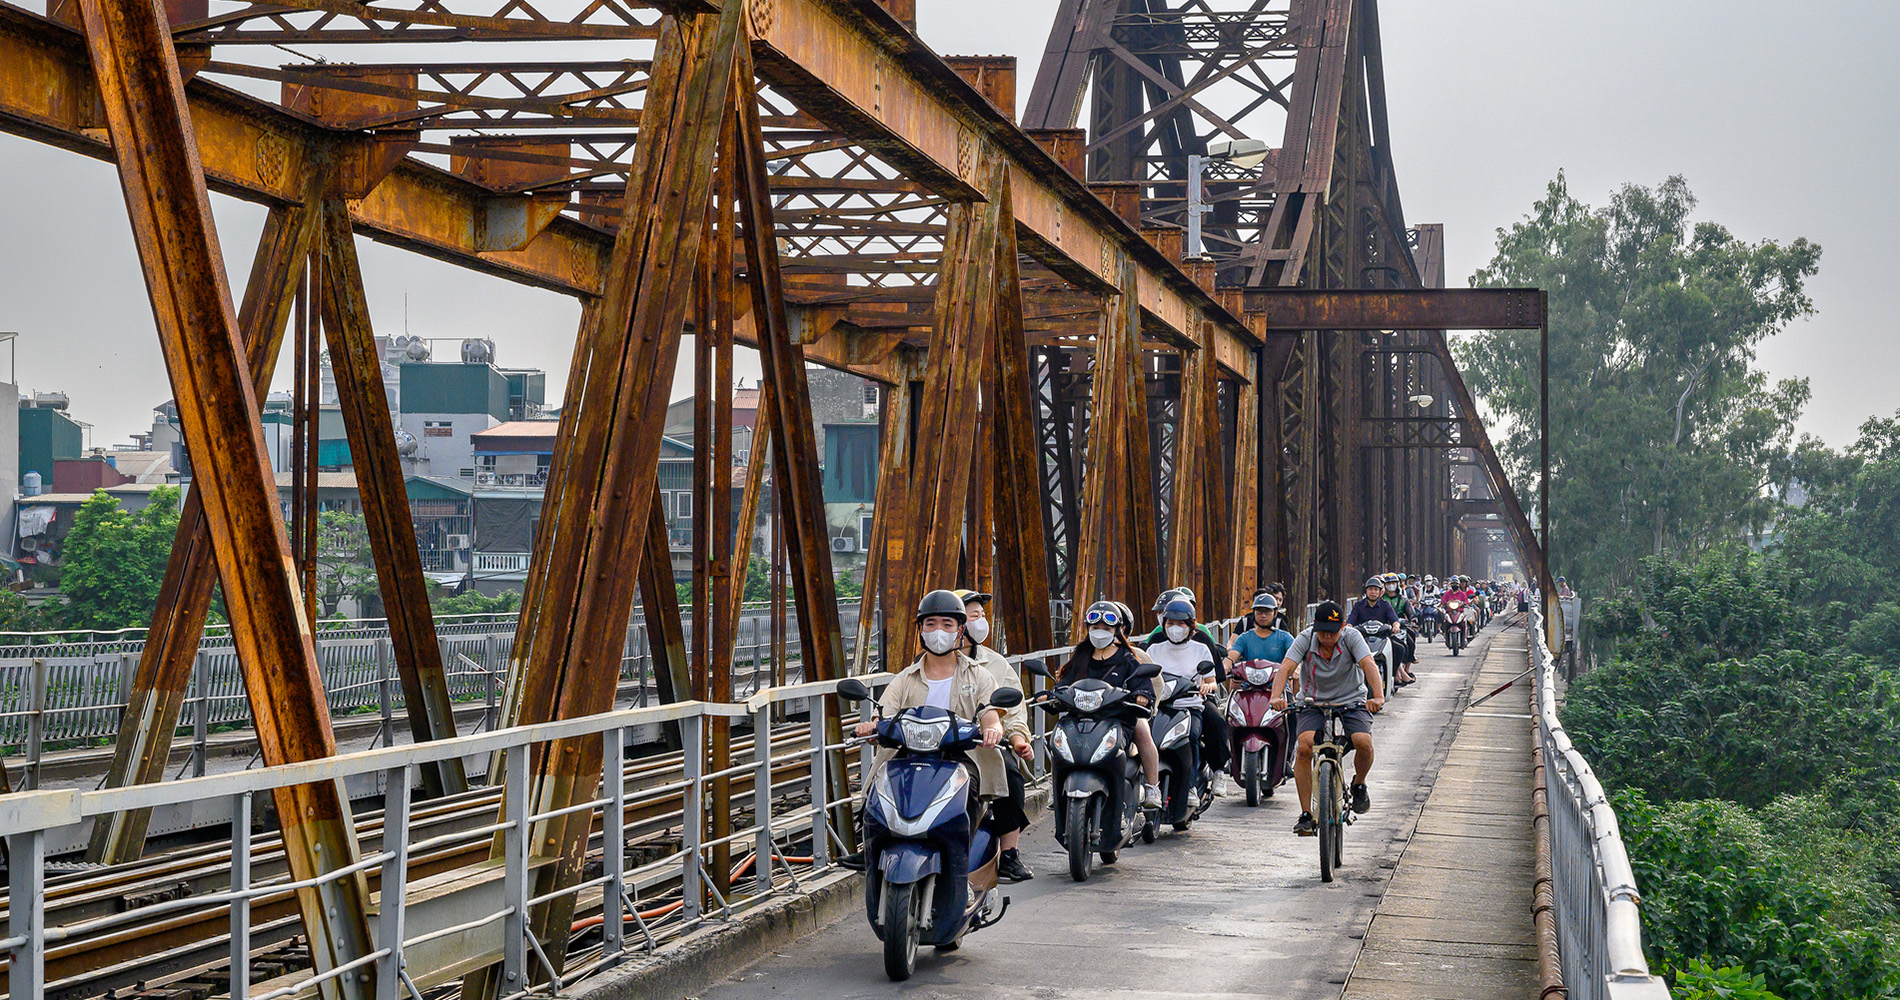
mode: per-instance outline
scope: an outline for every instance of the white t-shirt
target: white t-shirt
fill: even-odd
[[[952,684],[955,678],[953,675],[940,680],[932,680],[927,677],[922,677],[927,687],[927,695],[924,703],[925,707],[935,707],[951,712]]]
[[[1164,638],[1151,644],[1146,651],[1150,658],[1162,667],[1163,676],[1170,680],[1196,677],[1198,665],[1211,659],[1210,650],[1190,634],[1188,641],[1178,644],[1171,643]],[[1203,704],[1202,699],[1198,694],[1181,698],[1174,704],[1183,708],[1198,708]]]

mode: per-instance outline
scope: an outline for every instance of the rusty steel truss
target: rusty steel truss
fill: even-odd
[[[357,235],[579,299],[584,304],[506,698],[512,724],[572,718],[611,709],[623,629],[637,601],[654,636],[664,696],[726,701],[744,572],[769,473],[808,679],[869,668],[845,658],[804,372],[810,363],[856,372],[883,385],[881,466],[860,622],[882,609],[890,668],[914,645],[905,611],[927,588],[965,586],[995,593],[1007,643],[1020,651],[1053,646],[1062,604],[1108,596],[1142,606],[1164,585],[1192,585],[1209,612],[1227,612],[1268,579],[1286,580],[1296,602],[1350,593],[1367,571],[1457,572],[1468,518],[1501,516],[1524,556],[1539,565],[1534,534],[1503,477],[1441,331],[1543,323],[1538,292],[1442,292],[1442,232],[1404,222],[1389,152],[1375,0],[1064,0],[1020,128],[1012,59],[937,56],[920,41],[903,0],[53,0],[45,11],[0,3],[0,128],[117,164],[196,477],[137,674],[110,784],[159,781],[214,585],[221,582],[268,763],[335,753],[310,636],[314,489],[300,489],[287,531],[267,464],[258,406],[288,335],[306,408],[320,344],[332,360],[415,738],[455,734],[354,246]],[[685,640],[656,489],[656,469],[672,376],[689,332],[696,383],[696,510],[693,596],[708,625]],[[559,811],[593,798],[603,767],[599,742],[575,741],[528,761],[533,797],[536,896],[581,880],[586,814]],[[299,880],[350,867],[359,855],[347,805],[331,785],[280,794],[276,809]],[[300,900],[319,970],[369,956],[369,887],[358,877],[319,883]],[[1207,258],[1183,258],[1186,156],[1216,138],[1277,140],[1260,169],[1212,168]],[[735,347],[756,348],[764,369],[756,435],[738,510],[727,504]],[[208,203],[212,191],[269,207],[242,302],[234,301]],[[93,860],[122,861],[142,851],[146,820],[130,813],[96,830]],[[572,895],[532,914],[535,943],[560,964]],[[1491,488],[1482,514],[1451,490],[1457,463],[1477,464]],[[326,988],[355,997],[376,980],[367,963]],[[470,995],[514,990],[491,968],[469,976]],[[716,840],[732,818],[715,783],[707,831]],[[458,767],[425,775],[432,794],[464,787]],[[728,766],[716,732],[710,767]]]

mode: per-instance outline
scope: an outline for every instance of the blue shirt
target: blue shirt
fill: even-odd
[[[1232,641],[1231,648],[1238,651],[1241,661],[1265,660],[1277,665],[1284,659],[1293,641],[1293,636],[1284,630],[1276,629],[1266,637],[1260,636],[1257,631],[1250,629],[1239,635]]]

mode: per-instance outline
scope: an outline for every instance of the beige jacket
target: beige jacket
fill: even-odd
[[[967,656],[957,653],[958,663],[953,679],[951,711],[961,718],[975,720],[979,706],[987,704],[998,684],[990,671]],[[929,692],[923,676],[921,657],[890,681],[879,701],[880,715],[888,719],[904,709],[923,705]],[[1004,757],[1000,749],[977,746],[968,751],[968,757],[977,767],[979,794],[986,797],[1000,797],[1007,794]],[[879,748],[873,768],[880,768],[896,754],[895,748]]]
[[[1019,671],[1002,654],[984,644],[976,647],[977,657],[993,676],[998,688],[1022,689]],[[1001,713],[1006,743],[1018,734],[1029,740],[1031,735],[1026,705],[1020,704]]]

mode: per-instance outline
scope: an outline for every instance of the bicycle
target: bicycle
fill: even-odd
[[[1332,883],[1335,870],[1340,866],[1344,827],[1355,821],[1355,815],[1350,807],[1348,784],[1344,776],[1344,756],[1354,749],[1341,721],[1345,713],[1361,707],[1357,705],[1342,706],[1317,706],[1326,716],[1325,728],[1315,734],[1314,753],[1314,818],[1319,845],[1321,881]]]

